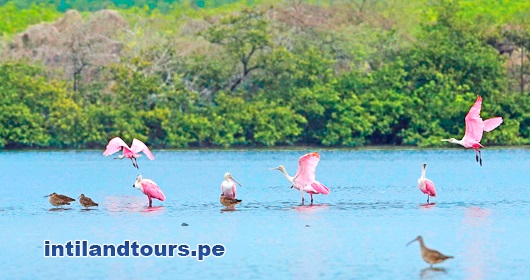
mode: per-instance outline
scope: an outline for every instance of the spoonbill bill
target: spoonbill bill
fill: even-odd
[[[94,202],[91,198],[87,197],[83,194],[82,193],[79,197],[79,201],[82,206],[88,209],[89,207],[98,206],[98,204]]]
[[[407,242],[407,246],[416,241],[419,241],[421,250],[421,255],[424,261],[430,264],[431,268],[433,264],[435,264],[440,263],[446,260],[446,259],[453,258],[452,256],[447,256],[435,250],[426,247],[423,240],[422,236],[418,236],[413,240],[408,243]]]
[[[270,169],[273,170],[278,170],[282,172],[287,180],[292,184],[291,188],[295,187],[294,188],[300,191],[302,198],[302,205],[304,202],[304,192],[309,193],[311,197],[311,205],[313,202],[313,194],[322,194],[327,195],[330,191],[326,186],[319,182],[315,180],[316,167],[320,159],[320,156],[318,152],[313,152],[304,155],[299,158],[298,165],[298,169],[296,175],[293,177],[289,175],[286,171],[285,167],[282,164],[278,167]]]
[[[480,148],[485,148],[480,142],[482,138],[484,131],[489,132],[499,126],[503,121],[502,117],[496,117],[488,119],[484,121],[482,119],[480,116],[482,100],[481,96],[478,96],[475,103],[470,109],[468,113],[465,118],[465,123],[466,129],[464,137],[460,140],[453,138],[447,139],[443,139],[440,141],[446,141],[452,143],[459,144],[466,148],[471,148],[475,150],[476,157],[476,161],[482,166],[482,160]]]
[[[45,197],[49,197],[49,203],[56,207],[66,205],[70,205],[70,202],[75,201],[75,199],[69,197],[64,195],[58,194],[54,192],[54,193],[44,196]]]
[[[426,173],[426,168],[427,164],[423,162],[423,165],[421,175],[419,179],[418,180],[418,188],[419,188],[421,192],[428,195],[427,202],[428,204],[429,202],[429,198],[430,196],[434,197],[436,196],[436,192],[435,187],[433,182],[425,177]]]
[[[227,172],[224,176],[224,180],[221,185],[221,191],[222,191],[220,199],[221,204],[227,207],[233,207],[241,202],[243,200],[236,199],[236,193],[237,189],[236,184],[240,186],[242,186],[231,174]]]
[[[138,153],[143,152],[150,160],[154,160],[154,156],[146,145],[141,141],[137,139],[134,139],[130,148],[120,137],[114,137],[109,141],[103,154],[103,155],[108,156],[117,152],[123,149],[123,154],[114,159],[120,159],[127,158],[131,159],[133,166],[139,169],[137,162],[137,158],[142,156]]]
[[[141,191],[148,197],[149,201],[149,207],[152,207],[152,198],[159,199],[157,200],[164,201],[165,197],[159,186],[153,181],[149,179],[143,179],[141,174],[138,174],[135,182],[133,185],[133,187]]]

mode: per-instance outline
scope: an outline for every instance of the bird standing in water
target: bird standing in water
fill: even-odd
[[[416,241],[419,241],[421,250],[421,255],[424,261],[430,264],[431,268],[433,264],[435,264],[440,263],[446,260],[446,259],[453,258],[452,256],[447,256],[435,250],[426,247],[424,243],[423,239],[420,235],[418,237],[408,243],[407,242],[407,246]]]
[[[148,197],[149,201],[149,207],[152,207],[152,198],[159,199],[157,200],[164,201],[165,197],[159,186],[153,181],[149,179],[143,179],[141,174],[138,174],[135,182],[133,185],[133,187],[141,191]]]
[[[57,207],[65,205],[70,205],[70,202],[75,201],[75,199],[69,197],[64,195],[58,194],[54,192],[54,193],[44,196],[45,197],[49,197],[49,201],[52,205]]]
[[[291,188],[295,187],[294,188],[300,191],[302,198],[302,204],[304,204],[304,192],[309,193],[311,198],[311,205],[313,202],[313,194],[322,194],[327,195],[330,191],[326,186],[319,182],[315,180],[316,176],[316,167],[320,159],[320,156],[318,152],[314,152],[303,155],[299,159],[298,170],[294,177],[290,176],[286,171],[283,165],[270,170],[278,170],[282,172],[287,180],[292,184]]]
[[[138,153],[143,152],[150,160],[154,160],[154,156],[146,145],[141,141],[137,139],[134,139],[130,148],[120,137],[116,137],[111,139],[107,145],[103,155],[108,156],[122,150],[123,154],[114,159],[120,159],[127,158],[131,159],[134,168],[140,169],[137,163],[137,158],[142,156]]]
[[[435,187],[433,182],[425,177],[426,171],[426,163],[423,163],[422,172],[420,177],[418,180],[418,188],[419,188],[421,192],[428,195],[427,202],[428,204],[429,202],[429,198],[430,196],[434,197],[436,196],[436,192]]]
[[[470,109],[468,113],[465,118],[465,128],[466,128],[464,137],[460,140],[453,138],[440,140],[461,145],[466,148],[471,148],[475,150],[476,156],[476,160],[482,167],[482,161],[480,148],[485,148],[480,142],[482,138],[484,131],[488,132],[491,131],[500,125],[503,121],[502,117],[496,117],[488,119],[484,121],[482,119],[480,116],[482,100],[481,96],[478,96],[475,103]]]
[[[82,206],[88,209],[89,207],[98,206],[98,204],[94,202],[91,198],[87,197],[83,194],[81,194],[79,198],[79,201]]]
[[[222,193],[221,192],[220,200],[221,204],[229,208],[231,208],[240,203],[243,200],[236,199],[236,194],[237,188],[236,184],[240,186],[242,186],[231,174],[227,172],[224,176],[224,180],[221,185],[221,189]]]

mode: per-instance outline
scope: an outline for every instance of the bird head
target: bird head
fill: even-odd
[[[285,172],[285,169],[283,165],[280,165],[280,166],[273,168],[269,168],[269,170],[278,170],[284,172]]]
[[[451,143],[457,143],[458,141],[458,140],[454,138],[449,138],[451,139],[441,139],[441,141],[443,141]]]
[[[139,173],[136,178],[135,183],[131,186],[134,188],[141,189],[141,185],[142,175]]]
[[[408,242],[406,246],[407,246],[416,241],[423,241],[422,237],[421,236],[417,236],[416,238],[409,242]]]
[[[242,186],[231,174],[227,172],[226,174],[225,172],[224,179],[228,181],[229,180],[231,180],[240,186]]]
[[[84,196],[86,195],[82,194],[77,198],[80,199],[82,197],[86,197]]]

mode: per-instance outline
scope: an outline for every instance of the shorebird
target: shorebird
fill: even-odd
[[[235,198],[236,196],[237,187],[236,184],[240,186],[242,186],[231,174],[227,172],[224,176],[224,180],[221,185],[221,191],[222,191],[220,199],[221,204],[225,206],[230,208],[233,207],[238,204],[242,201]]]
[[[446,259],[453,258],[453,256],[447,256],[435,250],[426,247],[424,243],[423,239],[420,235],[418,237],[408,243],[407,242],[407,246],[416,241],[419,241],[421,249],[421,255],[424,261],[430,264],[431,268],[433,264],[435,264],[440,263],[446,260]]]
[[[49,201],[52,205],[57,207],[60,206],[66,205],[70,205],[70,202],[75,201],[75,199],[69,197],[64,195],[58,194],[54,192],[54,193],[44,196],[45,197],[49,197]]]
[[[106,149],[102,155],[108,156],[115,153],[121,151],[124,153],[114,159],[120,159],[127,158],[131,159],[134,168],[140,169],[137,162],[137,158],[141,156],[139,153],[142,152],[151,160],[155,159],[153,155],[145,143],[137,139],[133,139],[132,143],[130,148],[120,137],[113,137],[109,142],[106,147]]]
[[[227,207],[227,208],[231,208],[238,204],[242,202],[242,200],[237,199],[229,197],[230,196],[225,196],[222,194],[221,193],[220,200],[221,204]]]
[[[436,195],[436,190],[433,182],[425,177],[426,171],[426,163],[423,163],[422,168],[421,176],[418,180],[418,188],[419,188],[421,192],[428,195],[427,202],[428,204],[429,202],[429,198],[430,196],[435,197]]]
[[[164,201],[165,197],[159,186],[153,181],[149,179],[143,179],[141,174],[138,174],[135,182],[132,186],[137,189],[141,191],[148,197],[149,201],[149,207],[152,207],[152,198],[159,199],[157,200]]]
[[[294,177],[290,176],[286,171],[284,165],[274,168],[269,169],[272,170],[278,170],[282,172],[291,185],[291,188],[294,188],[300,191],[302,198],[302,204],[304,204],[304,192],[309,193],[311,198],[311,205],[313,202],[313,194],[321,194],[328,195],[330,191],[326,186],[319,182],[315,180],[316,174],[316,167],[320,159],[320,156],[318,152],[314,152],[303,155],[299,159],[298,170]]]
[[[91,198],[87,197],[83,194],[81,194],[79,198],[79,201],[82,206],[86,208],[88,208],[94,206],[98,206],[98,203],[95,203]]]

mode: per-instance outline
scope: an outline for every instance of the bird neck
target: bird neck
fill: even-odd
[[[287,180],[292,183],[294,183],[294,178],[288,174],[284,168],[280,169],[280,170],[284,175]]]
[[[422,170],[421,174],[421,178],[425,178],[426,174],[426,167],[423,167]]]

